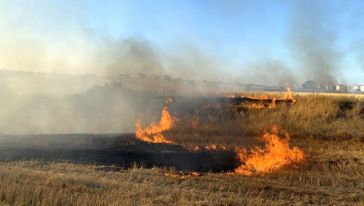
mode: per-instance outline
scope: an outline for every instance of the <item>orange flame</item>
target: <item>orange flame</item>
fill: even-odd
[[[167,106],[164,106],[162,110],[160,120],[158,124],[154,123],[150,124],[148,127],[144,128],[141,127],[141,124],[139,120],[136,123],[136,138],[142,141],[153,143],[165,143],[170,144],[175,143],[171,140],[167,140],[163,135],[162,132],[168,130],[172,128],[174,122],[168,110]]]
[[[276,105],[276,99],[275,97],[271,98],[269,96],[265,95],[261,96],[258,96],[254,95],[256,96],[246,96],[249,98],[253,100],[259,100],[259,102],[251,103],[247,104],[246,106],[249,108],[258,109],[262,109],[267,107],[270,108],[274,108]],[[269,104],[268,101],[271,101]]]
[[[199,151],[200,149],[200,147],[196,145],[195,145],[191,147],[193,151]]]
[[[274,97],[273,96],[272,101],[269,105],[268,108],[272,108],[276,107],[276,98]]]
[[[226,144],[208,144],[204,145],[189,145],[185,146],[185,148],[191,151],[227,151],[227,147]]]
[[[180,171],[179,173],[173,172],[168,172],[163,174],[165,175],[165,176],[173,178],[181,179],[185,179],[198,176],[201,176],[201,174],[197,172],[181,173]]]
[[[204,149],[205,148],[207,150],[217,150],[217,145],[215,144],[208,144],[210,145],[205,145]]]
[[[256,103],[248,104],[247,107],[249,108],[260,109],[265,108],[265,106],[263,102],[259,102],[261,103]]]
[[[226,151],[227,149],[226,145],[224,144],[218,144],[220,145],[212,144],[207,144],[209,145],[205,145],[204,148],[205,150],[214,151],[220,150],[222,151]]]
[[[260,96],[261,97],[253,96],[248,96],[248,98],[255,100],[261,100],[260,102],[252,103],[245,105],[249,108],[258,109],[267,108],[271,109],[276,107],[276,102],[280,100],[290,100],[293,105],[296,101],[293,96],[293,94],[291,88],[288,86],[286,86],[286,92],[283,96],[282,98],[278,98],[274,97],[270,98],[266,95]],[[269,100],[270,100],[270,104],[263,102]]]
[[[187,150],[195,152],[204,151],[226,151],[228,150],[226,144],[209,144],[201,145],[197,145],[191,144],[193,145],[184,145],[184,148],[189,149]]]
[[[296,99],[294,99],[293,94],[290,87],[288,86],[286,86],[286,90],[287,90],[283,97],[284,100],[292,100],[292,103],[295,103],[296,101]]]
[[[264,133],[261,138],[266,144],[264,148],[253,148],[249,154],[244,148],[237,148],[236,151],[239,159],[243,164],[234,170],[235,174],[246,175],[262,174],[271,172],[277,170],[283,166],[304,161],[305,157],[303,151],[296,147],[289,148],[289,135],[287,131],[281,130],[277,126],[273,126],[271,130]],[[279,137],[279,133],[284,133],[284,137],[283,139]]]

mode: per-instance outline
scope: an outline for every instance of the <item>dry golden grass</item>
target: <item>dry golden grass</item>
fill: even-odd
[[[189,123],[178,121],[175,129],[167,134],[182,143],[195,142],[214,142],[221,143],[226,142],[232,145],[243,144],[246,139],[255,136],[263,129],[273,124],[280,125],[292,134],[291,145],[300,147],[307,154],[307,159],[304,164],[291,166],[270,174],[257,176],[240,176],[228,174],[217,174],[209,173],[185,179],[168,177],[163,174],[171,170],[167,168],[155,168],[149,169],[137,167],[122,169],[115,171],[105,171],[94,165],[78,165],[70,163],[48,163],[35,161],[17,162],[0,162],[0,205],[364,205],[364,129],[363,104],[362,100],[346,97],[308,96],[299,96],[296,104],[290,107],[282,106],[272,109],[255,110],[251,109],[236,115],[235,108],[227,108],[221,113],[200,122],[200,127],[194,129]],[[234,110],[235,113],[230,113],[229,109]]]
[[[343,138],[364,137],[364,127],[361,126],[364,124],[364,100],[347,97],[323,96],[299,96],[297,99],[297,103],[291,107],[283,106],[272,109],[266,109],[262,111],[252,111],[242,119],[245,129],[249,132],[253,133],[262,129],[271,124],[277,124],[289,130],[293,136],[305,137],[312,136],[322,138]]]
[[[298,138],[315,137],[321,139],[343,139],[364,138],[364,99],[345,96],[307,95],[294,97],[298,100],[293,106],[279,105],[274,108],[268,108],[260,109],[248,108],[238,111],[238,108],[229,106],[223,107],[219,107],[203,108],[196,110],[194,118],[198,120],[197,126],[193,127],[191,123],[191,119],[184,119],[176,123],[175,128],[168,134],[169,138],[174,139],[178,142],[188,143],[198,141],[202,142],[229,143],[233,145],[246,141],[247,137],[254,137],[258,135],[265,129],[269,128],[273,125],[278,125],[288,130],[293,138]]]

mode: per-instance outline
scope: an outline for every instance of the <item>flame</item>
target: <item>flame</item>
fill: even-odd
[[[204,146],[205,150],[214,151],[220,150],[222,151],[226,151],[227,149],[226,145],[224,144],[217,145],[215,144],[208,144],[210,145],[206,145]]]
[[[276,99],[277,98],[273,97],[271,102],[268,107],[268,108],[272,108],[276,107]]]
[[[237,148],[236,152],[239,159],[243,164],[234,170],[235,174],[246,175],[262,174],[271,172],[277,170],[282,167],[290,164],[303,162],[305,158],[303,151],[296,147],[290,148],[289,145],[289,135],[287,131],[282,130],[278,127],[274,126],[271,130],[264,133],[261,137],[262,141],[266,144],[264,148],[253,148],[249,154],[245,148]],[[284,134],[284,138],[280,138],[279,136],[280,132]]]
[[[294,99],[293,94],[291,90],[291,87],[287,86],[286,87],[286,92],[283,97],[284,100],[291,100],[293,104],[294,103],[296,102],[296,99]]]
[[[248,104],[247,107],[249,108],[260,109],[265,108],[265,106],[263,102],[259,102],[261,103],[256,103]]]
[[[257,100],[258,102],[252,103],[245,105],[249,108],[257,109],[268,108],[275,108],[276,106],[276,102],[280,100],[290,100],[293,105],[296,101],[293,96],[293,93],[290,86],[286,86],[286,92],[283,96],[282,98],[278,98],[274,97],[270,98],[270,97],[266,95],[260,96],[249,96],[247,97],[253,100]],[[269,104],[266,103],[269,102]]]
[[[186,173],[178,172],[179,173],[175,172],[168,172],[163,174],[165,175],[165,176],[173,178],[181,179],[185,179],[197,176],[201,176],[201,174],[197,172],[190,172]]]
[[[160,120],[158,124],[154,123],[150,124],[148,127],[144,128],[141,127],[141,122],[138,120],[136,123],[136,138],[142,141],[153,143],[165,143],[170,144],[175,143],[171,140],[167,140],[163,135],[162,132],[168,130],[172,128],[174,122],[172,117],[169,112],[167,106],[163,106],[161,113],[161,116]]]
[[[187,149],[191,151],[227,151],[227,147],[226,144],[208,144],[204,145],[191,145],[183,146]]]
[[[207,150],[217,150],[217,145],[215,144],[208,144],[210,145],[205,145],[204,149],[205,148]]]
[[[246,107],[256,109],[262,109],[267,107],[270,108],[274,108],[276,105],[276,99],[275,97],[271,98],[267,95],[258,96],[254,95],[256,96],[248,96],[246,97],[252,100],[256,100],[257,102],[247,104]],[[269,103],[269,104],[266,103],[270,102]]]
[[[257,100],[261,100],[260,102],[247,104],[246,107],[256,109],[262,109],[267,107],[270,108],[274,108],[276,105],[276,98],[272,98],[270,103],[267,106],[266,103],[264,101],[268,100],[268,98],[265,98],[265,96],[262,98],[258,98],[260,97],[256,98],[257,97],[253,98]]]

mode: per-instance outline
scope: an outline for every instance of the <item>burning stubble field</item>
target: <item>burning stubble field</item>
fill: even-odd
[[[161,97],[161,119],[145,118],[142,114],[137,122],[135,134],[113,135],[61,135],[5,136],[0,139],[0,201],[2,205],[364,205],[364,101],[358,96],[337,96],[305,95],[295,96],[289,95],[258,97],[254,96],[242,97],[236,95],[224,98],[176,97],[164,103]]]

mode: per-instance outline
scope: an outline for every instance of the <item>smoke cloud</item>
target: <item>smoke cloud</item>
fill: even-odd
[[[88,30],[80,9],[81,5],[76,1],[70,1],[62,3],[56,3],[52,1],[42,1],[38,0],[26,1],[0,1],[0,12],[2,16],[0,20],[0,68],[5,68],[19,70],[42,72],[81,73],[86,73],[96,69],[93,61],[89,61],[96,52],[96,45],[91,43],[93,34]]]
[[[100,60],[104,59],[105,68],[107,75],[132,74],[146,73],[149,74],[164,74],[165,72],[163,64],[161,61],[160,52],[156,48],[156,47],[146,40],[139,38],[130,38],[121,40],[113,41],[109,41],[105,42],[103,46],[99,55],[101,58]]]
[[[289,42],[293,57],[299,68],[300,74],[297,74],[309,79],[314,80],[324,87],[337,83],[335,76],[337,76],[339,72],[339,68],[338,64],[340,63],[342,56],[337,47],[336,42],[336,36],[333,30],[334,22],[331,22],[329,14],[328,15],[329,8],[325,7],[322,2],[312,1],[299,1],[293,10],[292,27],[289,36],[290,41]]]
[[[164,51],[148,40],[138,37],[130,37],[125,39],[114,40],[108,39],[103,41],[103,43],[99,45],[98,53],[96,57],[104,69],[104,74],[112,76],[117,76],[121,74],[127,74],[134,75],[138,74],[155,75],[159,75],[161,76],[168,75],[174,78],[179,78],[187,80],[205,80],[214,81],[223,80],[225,76],[223,70],[224,66],[218,61],[216,56],[207,54],[197,47],[192,45],[185,45],[177,44]]]
[[[152,103],[149,96],[144,96],[143,91],[149,91],[153,89],[161,94],[172,94],[177,90],[193,91],[188,83],[180,81],[165,81],[163,84],[151,79],[132,79],[121,81],[118,75],[125,74],[135,75],[142,73],[149,76],[153,74],[161,77],[167,75],[184,79],[203,80],[217,80],[221,75],[217,58],[206,54],[196,47],[177,45],[165,52],[152,42],[141,37],[124,37],[112,38],[106,33],[99,33],[89,29],[87,23],[82,15],[82,4],[76,1],[59,4],[53,2],[33,0],[35,1],[0,1],[0,12],[2,16],[0,20],[0,68],[10,69],[0,72],[0,94],[2,94],[0,116],[0,129],[2,133],[21,134],[48,133],[82,133],[86,132],[101,133],[133,132],[135,119],[152,107],[154,112],[153,116],[158,114],[162,102],[157,101]],[[194,92],[205,90],[198,85],[194,85]],[[27,72],[19,72],[10,70],[21,70]]]
[[[78,1],[67,1],[60,4],[49,1],[33,0],[35,1],[0,1],[0,68],[40,72],[46,73],[13,73],[1,72],[0,94],[2,94],[0,116],[0,131],[7,133],[56,133],[79,132],[132,132],[136,116],[150,105],[158,113],[157,103],[148,105],[150,98],[141,96],[142,91],[149,91],[153,86],[160,93],[173,95],[175,91],[194,92],[219,91],[210,81],[247,83],[283,86],[287,83],[293,85],[308,79],[316,80],[323,87],[336,83],[336,76],[339,72],[339,65],[342,55],[336,45],[336,36],[333,30],[334,22],[330,21],[329,8],[315,1],[300,1],[294,5],[292,13],[292,26],[288,34],[287,43],[294,62],[293,68],[282,60],[263,57],[261,60],[245,66],[241,75],[228,73],[230,65],[213,52],[185,42],[161,47],[154,42],[142,37],[109,37],[108,31],[93,31],[82,13],[83,5]],[[243,2],[233,0],[228,2],[213,1],[213,13],[227,13],[232,19],[241,12],[240,8],[248,9]],[[147,75],[170,76],[171,80],[160,84],[154,79],[132,79],[120,81],[120,74],[136,75],[141,73]],[[139,93],[133,93],[129,89],[136,89]],[[82,75],[67,75],[59,73],[69,73]],[[232,65],[242,69],[242,65]]]
[[[264,85],[272,85],[281,87],[285,87],[287,84],[292,86],[297,84],[296,78],[294,72],[287,67],[284,63],[278,60],[272,59],[265,59],[248,65],[250,72],[246,72],[242,77],[242,81],[254,83]]]

